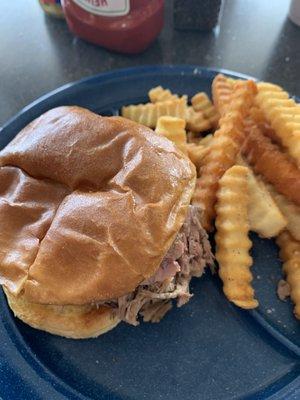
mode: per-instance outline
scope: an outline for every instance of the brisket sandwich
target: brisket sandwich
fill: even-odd
[[[190,300],[189,282],[193,276],[199,277],[207,264],[213,262],[207,235],[200,223],[200,210],[190,204],[196,178],[195,167],[171,142],[145,127],[120,117],[102,117],[80,107],[59,107],[45,113],[25,127],[5,149],[0,152],[0,283],[3,287],[10,307],[16,316],[33,327],[66,337],[77,338],[95,337],[113,328],[122,320],[137,326],[140,315],[146,321],[158,322],[172,306],[172,300],[176,300],[178,307]]]

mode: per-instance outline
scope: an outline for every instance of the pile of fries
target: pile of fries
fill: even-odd
[[[280,87],[271,83],[236,80],[220,74],[214,78],[212,85],[212,102],[205,92],[196,93],[189,102],[186,95],[181,96],[159,86],[149,91],[149,104],[131,105],[122,108],[122,115],[152,128],[159,134],[171,140],[187,155],[196,166],[198,177],[192,203],[203,208],[202,225],[210,232],[215,231],[216,252],[215,256],[219,266],[218,272],[223,284],[223,290],[226,297],[237,306],[251,310],[259,305],[251,283],[253,278],[251,271],[252,259],[249,253],[252,244],[249,238],[249,231],[253,231],[263,238],[275,238],[280,250],[279,255],[283,263],[284,285],[286,294],[290,296],[295,305],[294,311],[296,318],[300,319],[300,106]]]

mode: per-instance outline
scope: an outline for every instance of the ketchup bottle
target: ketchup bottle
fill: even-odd
[[[160,32],[163,26],[163,12],[164,0],[62,0],[63,8],[68,25],[71,31],[76,35],[95,44],[102,46],[108,49],[123,53],[139,53],[146,49],[154,40]]]

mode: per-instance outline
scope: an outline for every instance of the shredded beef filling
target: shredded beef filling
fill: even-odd
[[[159,322],[172,307],[172,299],[176,299],[178,308],[188,302],[192,295],[189,291],[189,284],[192,277],[200,277],[202,274],[206,265],[212,265],[213,259],[207,234],[200,224],[201,209],[196,206],[189,206],[187,217],[173,244],[164,258],[157,272],[150,278],[144,281],[138,286],[134,292],[123,296],[114,301],[106,302],[109,306],[115,308],[120,319],[133,325],[138,325],[138,316],[141,315],[144,321]]]

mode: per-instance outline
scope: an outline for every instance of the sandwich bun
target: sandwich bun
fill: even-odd
[[[89,305],[116,298],[131,292],[144,280],[153,276],[174,240],[185,219],[196,180],[196,172],[192,163],[172,142],[158,135],[148,128],[120,117],[102,117],[85,109],[71,106],[55,108],[45,113],[25,127],[0,153],[0,282],[7,290],[8,301],[15,314],[30,325],[69,337],[82,337],[99,334],[117,324],[109,309],[95,309]],[[71,305],[84,307],[80,308],[62,307]]]
[[[32,327],[37,329],[68,338],[79,339],[94,338],[107,332],[117,326],[120,321],[111,308],[101,306],[97,307],[93,305],[75,306],[58,306],[29,303],[23,295],[15,296],[11,294],[4,287],[4,290],[9,306],[16,317]]]

